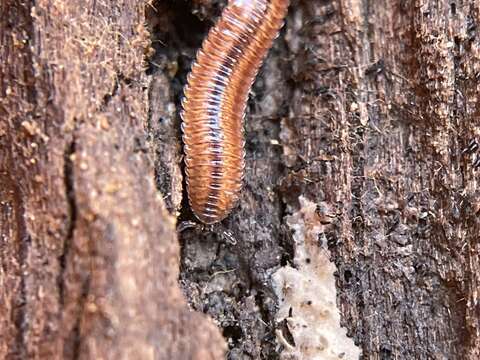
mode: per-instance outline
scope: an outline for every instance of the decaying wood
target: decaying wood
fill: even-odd
[[[464,151],[479,138],[478,102],[479,40],[478,36],[479,6],[477,2],[392,1],[372,2],[348,1],[293,1],[285,30],[263,69],[255,86],[246,127],[248,164],[245,190],[238,209],[223,225],[233,233],[236,246],[220,239],[212,233],[193,230],[183,234],[182,283],[193,307],[213,315],[222,326],[230,344],[230,359],[266,358],[281,351],[274,332],[283,325],[275,323],[276,299],[272,292],[271,273],[279,267],[291,262],[294,254],[286,219],[299,208],[300,195],[329,208],[332,225],[321,237],[327,242],[337,269],[338,305],[342,314],[342,323],[362,349],[364,358],[478,358],[478,257],[479,209],[478,172],[474,165],[479,151]],[[196,36],[198,24],[174,22],[176,32],[195,33],[184,41],[180,61],[190,60],[199,44]],[[194,9],[203,17],[216,12],[216,1],[212,7],[200,5]],[[178,39],[171,41],[168,34],[163,37],[167,48],[178,43]]]
[[[224,351],[224,343],[217,328],[205,316],[190,311],[177,283],[179,254],[173,218],[166,211],[162,200],[155,189],[153,168],[145,142],[145,123],[147,118],[144,52],[149,47],[149,35],[143,27],[144,6],[142,2],[92,2],[45,1],[29,2],[3,1],[1,11],[2,50],[1,154],[2,234],[0,282],[2,290],[0,312],[0,359],[67,359],[74,358],[107,359],[221,359]]]
[[[477,1],[383,0],[293,1],[286,24],[254,86],[246,120],[247,160],[245,186],[238,208],[222,224],[212,229],[191,228],[182,232],[178,243],[173,219],[193,220],[183,190],[178,110],[183,84],[194,54],[226,1],[76,2],[45,0],[33,2],[0,1],[1,64],[0,137],[0,287],[0,358],[96,358],[221,359],[228,343],[228,359],[281,359],[295,346],[295,334],[287,320],[278,322],[278,301],[272,277],[280,268],[293,265],[298,251],[293,223],[303,211],[302,203],[317,203],[320,227],[319,246],[327,247],[336,266],[337,304],[343,325],[367,359],[476,359],[480,356],[478,303],[480,208],[480,113],[479,109],[480,40],[479,36],[480,6]]]

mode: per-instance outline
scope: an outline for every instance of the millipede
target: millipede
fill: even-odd
[[[187,79],[182,102],[183,109],[181,113],[188,197],[191,208],[198,219],[207,224],[219,222],[227,216],[238,201],[243,180],[245,164],[244,137],[243,125],[249,92],[261,65],[279,32],[286,16],[289,0],[229,0],[219,20],[209,33],[197,55]]]

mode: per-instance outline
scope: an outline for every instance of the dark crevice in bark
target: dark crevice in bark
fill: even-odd
[[[66,234],[62,252],[59,258],[60,267],[58,277],[58,285],[60,309],[60,315],[65,310],[67,277],[66,279],[68,262],[76,260],[71,257],[75,234],[78,224],[78,215],[79,211],[75,191],[75,165],[73,157],[75,156],[77,141],[76,135],[77,127],[75,126],[71,136],[71,140],[67,143],[64,153],[64,172],[63,174],[68,217],[66,221],[67,225]],[[82,337],[81,332],[81,325],[84,312],[84,307],[89,293],[90,285],[90,275],[87,275],[81,286],[81,292],[77,300],[77,311],[70,332],[66,337],[64,349],[64,357],[76,360],[80,357]]]
[[[67,281],[66,276],[68,261],[75,261],[70,255],[72,251],[79,213],[75,190],[75,164],[73,158],[75,154],[77,145],[77,140],[76,136],[77,128],[75,125],[70,142],[66,146],[64,153],[64,183],[67,202],[68,217],[67,222],[67,230],[62,253],[59,258],[60,268],[58,278],[59,299],[61,311],[63,311],[66,299],[65,288]],[[72,329],[66,338],[64,350],[65,358],[71,358],[75,360],[79,358],[81,354],[81,345],[82,341],[81,326],[85,305],[90,289],[90,275],[87,274],[81,285],[81,291],[77,300],[77,312],[73,321]]]
[[[119,87],[119,81],[118,74],[115,78],[115,79],[111,92],[104,95],[102,100],[102,104],[100,108],[103,110],[107,107],[111,99],[117,94]]]
[[[292,257],[293,248],[285,249],[289,244],[284,226],[286,206],[281,199],[282,190],[278,185],[286,170],[281,161],[281,151],[270,143],[273,139],[279,141],[280,125],[279,119],[283,116],[288,116],[288,108],[281,103],[277,113],[266,115],[262,114],[262,106],[258,106],[264,99],[266,78],[275,73],[275,66],[271,70],[265,64],[260,71],[259,78],[253,88],[254,97],[250,97],[248,104],[248,113],[246,126],[246,175],[243,192],[246,202],[241,201],[229,217],[215,228],[215,233],[201,232],[187,232],[181,235],[182,249],[182,269],[181,276],[183,283],[188,284],[184,291],[193,307],[211,314],[220,323],[225,337],[230,339],[230,348],[229,359],[236,359],[242,356],[263,359],[275,359],[280,355],[274,351],[276,346],[275,335],[275,296],[269,282],[269,276],[276,267],[287,264]],[[223,238],[218,246],[212,247],[212,263],[200,273],[193,276],[186,260],[192,253],[192,241],[204,242],[220,241],[222,229],[230,230],[238,245],[225,244]],[[228,281],[239,290],[235,290],[233,294],[226,290],[199,298],[187,287],[203,286],[203,277],[213,272],[217,266],[236,269]],[[182,209],[180,220],[195,220],[188,204],[186,189],[184,180]],[[255,254],[259,252],[266,252],[269,247],[272,253],[280,255],[277,262],[269,260],[267,255],[264,259]],[[286,51],[279,38],[274,51],[269,55],[273,58]],[[189,66],[185,66],[178,74],[183,86]],[[268,184],[263,183],[252,174],[266,174]],[[195,41],[197,47],[190,46],[193,55],[200,45],[200,41]],[[268,227],[262,232],[260,223]],[[250,227],[248,218],[255,219]],[[267,209],[265,214],[260,211],[260,207]],[[258,206],[248,203],[250,198]],[[278,221],[269,221],[270,217]],[[253,301],[255,306],[249,309]],[[199,39],[196,34],[192,39]],[[290,70],[285,77],[289,78]],[[199,305],[203,302],[209,305]],[[257,123],[262,119],[263,124]],[[181,90],[176,93],[181,95]]]
[[[162,194],[168,210],[171,214],[179,213],[179,226],[184,221],[198,221],[189,209],[186,193],[185,175],[183,162],[172,164],[173,161],[177,162],[182,157],[178,145],[181,141],[180,114],[183,89],[191,63],[207,29],[207,21],[203,22],[190,12],[190,5],[184,1],[156,1],[151,7],[147,7],[146,17],[154,54],[148,59],[149,66],[146,72],[151,78],[148,94],[148,101],[147,138],[151,145],[155,166],[155,181],[157,188]],[[176,188],[175,181],[182,181],[182,196],[180,205],[179,194],[171,195]],[[151,107],[165,106],[166,100],[171,105],[175,105],[175,112],[170,112],[167,105],[162,111]],[[175,166],[180,166],[181,179],[171,171]],[[167,89],[158,89],[159,83],[170,87]],[[158,94],[152,91],[161,91]]]
[[[152,103],[152,94],[153,88],[152,90],[151,80],[150,82],[147,94],[147,99],[148,105],[146,121],[145,127],[147,139],[148,142],[152,142],[154,139],[154,135],[153,137],[154,132],[152,124],[153,121],[152,116],[153,118]],[[157,174],[156,173],[158,171],[155,167],[154,171],[155,171],[155,178],[157,178]]]
[[[172,122],[175,127],[174,132],[180,141],[182,133],[180,127],[181,122],[180,113],[183,94],[183,87],[197,48],[201,45],[202,34],[206,34],[207,24],[201,21],[190,12],[189,4],[181,1],[166,3],[156,3],[154,7],[157,11],[147,16],[151,33],[152,43],[155,53],[150,60],[150,65],[146,73],[154,77],[157,72],[168,72],[170,67],[178,66],[177,71],[171,81],[171,92],[176,108],[176,115]],[[193,214],[188,203],[185,168],[184,163],[180,162],[180,167],[182,178],[182,197],[178,225],[182,227],[182,222],[191,221],[199,224],[199,228],[203,227]],[[162,164],[155,166],[155,176],[157,187],[161,192],[163,183],[168,183],[172,182],[171,175]],[[159,138],[162,134],[155,133],[153,122],[158,120],[152,118],[152,110],[150,107],[148,114],[147,130],[152,141],[166,141]],[[159,26],[156,22],[160,16],[162,9],[167,16],[164,20],[169,23],[163,27]],[[170,201],[166,200],[168,208],[172,212]],[[149,98],[153,97],[149,88]],[[182,236],[179,240],[182,244]],[[158,63],[163,64],[161,68]]]
[[[279,244],[282,249],[282,256],[280,260],[280,266],[295,266],[293,261],[295,254],[295,244],[293,239],[292,234],[286,223],[286,218],[289,214],[287,210],[287,204],[285,200],[282,195],[283,189],[279,188],[276,191],[279,197],[279,222],[280,226],[279,231]],[[288,170],[285,166],[282,173],[287,174]],[[286,174],[281,180],[285,178]]]
[[[255,252],[269,247],[281,253],[285,251],[277,248],[283,230],[281,226],[283,221],[285,208],[279,197],[279,189],[270,185],[271,193],[278,211],[279,222],[266,231],[275,239],[266,244],[261,240],[256,238],[256,230],[252,228],[247,230],[246,215],[268,217],[268,215],[257,214],[247,205],[240,204],[226,220],[213,227],[203,227],[193,215],[188,202],[184,164],[181,162],[182,199],[178,221],[179,230],[183,228],[185,222],[193,222],[199,225],[180,232],[181,258],[180,281],[187,298],[194,309],[205,312],[217,320],[222,328],[224,336],[230,339],[231,350],[228,357],[235,360],[240,356],[252,356],[256,358],[264,358],[275,349],[274,296],[272,290],[265,283],[268,266],[259,259],[255,259]],[[162,11],[166,14],[161,26],[151,22],[153,45],[157,53],[152,58],[151,66],[147,73],[154,77],[159,72],[163,72],[162,76],[170,78],[170,91],[177,110],[176,120],[169,119],[179,139],[181,135],[179,114],[184,83],[192,61],[212,23],[208,21],[201,21],[192,13],[192,9],[185,2],[159,3],[157,16]],[[247,133],[247,166],[253,167],[257,165],[251,157],[270,164],[263,167],[274,171],[280,178],[283,174],[283,168],[280,160],[281,154],[273,151],[267,140],[278,139],[280,128],[279,121],[274,121],[265,116],[263,129],[257,125],[258,119],[252,118],[250,123],[252,130]],[[192,289],[204,289],[219,271],[231,285],[232,289],[221,290],[217,292],[196,294]],[[265,202],[265,190],[263,186],[257,188],[256,180],[246,179],[243,194],[249,194],[257,203]],[[156,131],[156,120],[150,108],[147,127],[151,141],[170,141],[160,137],[166,134]],[[171,179],[160,163],[156,168],[156,177],[157,187],[167,196],[164,189]],[[263,89],[259,85],[258,98],[249,100],[249,108],[254,114],[261,111],[253,105],[262,100]],[[174,63],[176,70],[174,77],[169,76],[169,70]],[[203,256],[208,259],[208,263],[202,263],[195,259]],[[288,109],[281,109],[283,115],[288,114]],[[266,220],[257,219],[260,223]],[[231,236],[223,234],[230,232]]]
[[[82,289],[79,301],[79,308],[77,316],[76,316],[70,337],[70,342],[72,350],[72,359],[75,360],[79,359],[81,354],[81,348],[82,340],[81,327],[83,315],[85,310],[85,306],[90,290],[90,276],[87,276],[82,285]]]
[[[268,353],[272,353],[271,349],[274,349],[276,346],[276,338],[275,333],[276,325],[275,320],[276,308],[273,304],[269,304],[269,300],[275,298],[275,296],[272,289],[267,287],[263,286],[264,289],[257,290],[257,294],[255,296],[255,302],[259,310],[258,312],[260,319],[259,321],[266,325],[266,329],[262,339],[260,339],[262,342],[261,348],[263,354]],[[274,352],[271,356],[271,358],[274,358]]]
[[[72,140],[68,143],[64,152],[64,178],[65,194],[67,202],[67,208],[68,214],[66,235],[63,246],[63,251],[59,258],[60,269],[58,277],[59,301],[62,308],[65,302],[65,275],[68,255],[72,246],[74,234],[77,222],[77,216],[78,212],[75,193],[75,186],[74,184],[75,180],[74,163],[72,157],[75,153],[76,147],[75,130],[72,136]]]

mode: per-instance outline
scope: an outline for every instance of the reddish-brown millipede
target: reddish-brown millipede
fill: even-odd
[[[244,172],[244,149],[243,120],[249,92],[261,64],[283,24],[288,6],[289,0],[230,0],[221,17],[204,42],[190,73],[184,91],[182,118],[182,125],[189,203],[195,215],[203,222],[209,224],[220,221],[226,217],[238,200]]]

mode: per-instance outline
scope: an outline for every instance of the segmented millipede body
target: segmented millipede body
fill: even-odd
[[[210,32],[197,54],[197,58],[188,77],[184,92],[182,118],[182,125],[189,203],[195,215],[203,222],[209,224],[220,221],[226,217],[238,200],[245,168],[243,122],[248,94],[261,64],[283,24],[287,11],[289,0],[230,0],[220,19]]]

